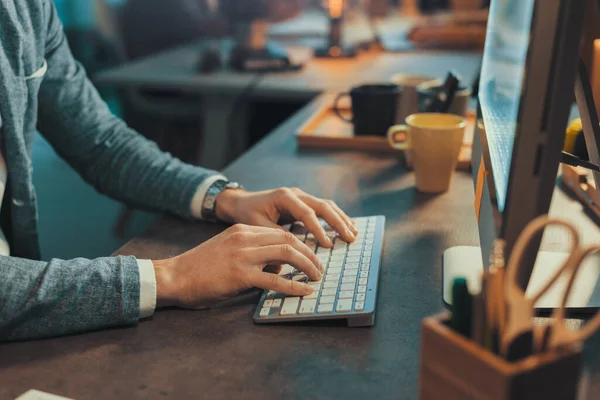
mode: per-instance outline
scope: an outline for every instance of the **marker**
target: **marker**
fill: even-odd
[[[457,278],[453,281],[452,290],[452,301],[453,309],[452,307],[451,328],[466,337],[470,338],[472,327],[472,321],[473,301],[472,296],[468,290],[467,281],[465,278]]]

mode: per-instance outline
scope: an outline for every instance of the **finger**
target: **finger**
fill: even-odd
[[[355,236],[347,222],[341,217],[327,201],[319,199],[309,195],[307,195],[301,198],[305,203],[316,211],[317,215],[323,218],[332,228],[336,230],[343,240],[347,242],[352,242],[355,240]]]
[[[346,221],[351,230],[354,234],[355,236],[359,233],[357,229],[356,228],[354,220],[353,220],[333,201],[329,201],[329,203],[334,210]]]
[[[263,266],[267,264],[289,264],[293,266],[297,269],[303,272],[312,280],[316,281],[322,279],[322,274],[317,267],[317,265],[306,256],[291,245],[287,244],[279,244],[274,245],[245,249],[246,259],[250,264]]]
[[[277,204],[279,208],[284,210],[292,215],[297,220],[302,222],[308,230],[310,232],[315,236],[319,244],[324,247],[331,247],[334,245],[327,235],[325,230],[318,219],[315,211],[306,204],[294,193],[288,189],[280,199]]]
[[[303,296],[311,294],[313,292],[313,288],[307,284],[283,278],[280,276],[263,272],[255,269],[251,274],[250,279],[250,283],[254,286],[262,289],[271,290],[293,296]]]
[[[257,218],[256,223],[259,227],[265,227],[271,229],[276,229],[282,231],[289,231],[286,228],[273,222],[266,217],[262,217]]]
[[[272,230],[271,232],[267,232],[255,234],[250,240],[248,244],[254,247],[260,247],[276,245],[283,245],[287,244],[292,246],[310,260],[312,263],[316,265],[321,272],[324,272],[324,268],[314,252],[295,236],[295,235],[288,231],[278,231]]]
[[[311,201],[323,201],[327,202],[342,219],[350,230],[355,236],[359,233],[355,226],[355,222],[332,200],[322,200],[306,193],[300,189],[296,188],[292,188],[291,190],[298,195],[299,198],[307,203],[307,200]]]

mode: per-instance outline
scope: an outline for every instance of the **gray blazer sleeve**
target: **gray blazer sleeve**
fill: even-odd
[[[0,319],[0,341],[31,339],[67,334],[119,325],[136,324],[139,317],[139,271],[135,257],[114,257],[91,260],[83,259],[64,260],[54,259],[48,262],[34,261],[12,257],[0,256]]]
[[[190,204],[197,187],[204,179],[215,172],[186,164],[159,150],[157,146],[126,126],[124,122],[112,115],[87,77],[83,67],[73,58],[52,1],[45,1],[48,31],[44,54],[49,67],[39,90],[39,105],[38,128],[59,154],[88,182],[101,192],[130,205],[155,211],[172,213],[187,218],[191,218]]]

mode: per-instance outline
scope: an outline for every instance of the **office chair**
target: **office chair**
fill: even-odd
[[[128,125],[156,143],[160,148],[189,163],[198,164],[202,139],[202,98],[198,95],[193,95],[167,90],[150,90],[134,87],[130,87],[120,90],[124,118]],[[135,28],[140,26],[130,22],[137,18],[136,9],[126,2],[122,5],[113,5],[105,0],[95,0],[97,20],[99,28],[106,37],[110,37],[122,63],[146,56],[169,47],[173,47],[186,38],[174,38],[173,41],[167,40],[161,43],[149,44],[145,46],[140,46],[140,36]],[[116,236],[123,237],[134,211],[124,206],[114,230]],[[142,0],[144,6],[157,6],[160,1],[154,0]],[[167,0],[170,6],[172,0]]]

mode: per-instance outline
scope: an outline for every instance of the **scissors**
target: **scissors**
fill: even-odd
[[[579,331],[570,330],[565,322],[565,307],[578,272],[585,258],[594,253],[600,252],[600,245],[594,245],[579,250],[573,264],[570,277],[562,299],[561,305],[551,315],[553,323],[537,329],[535,341],[535,350],[540,353],[549,349],[558,349],[584,340],[593,334],[600,326],[600,313],[598,313],[583,326]]]
[[[573,270],[578,267],[578,263],[583,259],[579,236],[575,228],[566,221],[558,219],[551,219],[544,215],[533,220],[523,231],[519,236],[512,250],[508,263],[505,268],[504,293],[506,308],[506,319],[501,337],[500,349],[503,356],[509,361],[516,361],[532,354],[534,350],[534,337],[535,331],[533,321],[535,313],[534,307],[536,303],[555,283],[564,272]],[[570,254],[561,266],[540,289],[526,297],[525,293],[521,288],[517,281],[518,272],[523,265],[523,257],[538,233],[549,225],[559,225],[570,232]],[[554,343],[551,338],[562,337],[563,333],[562,329],[552,329],[546,334],[539,335],[548,337],[547,343]],[[544,341],[540,339],[541,347]],[[571,286],[565,294],[567,296]],[[589,254],[586,250],[585,257]],[[564,306],[563,311],[560,315],[564,315]],[[567,301],[564,298],[563,305]]]

